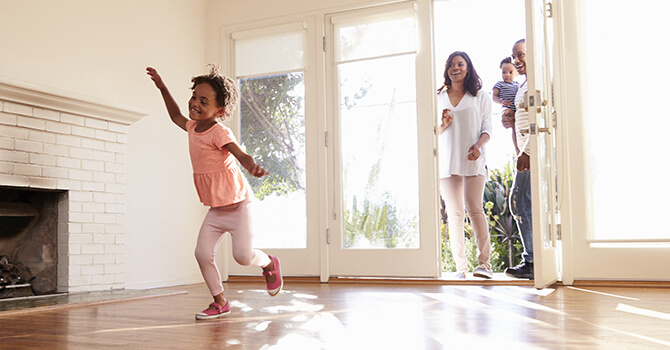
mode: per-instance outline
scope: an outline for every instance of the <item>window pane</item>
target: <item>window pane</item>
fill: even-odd
[[[294,31],[241,39],[235,39],[235,70],[237,76],[246,76],[269,72],[282,72],[300,70],[305,69],[305,53],[303,48],[306,39],[304,30]]]
[[[255,193],[256,198],[254,222],[255,234],[254,246],[260,248],[306,248],[305,148],[304,79],[304,72],[286,74],[239,80],[241,99],[241,143],[246,149],[270,174],[259,179],[244,172]]]
[[[586,61],[583,71],[586,76],[586,101],[585,108],[591,159],[589,161],[593,183],[593,200],[595,239],[670,239],[670,229],[656,222],[667,214],[666,201],[670,193],[664,164],[666,159],[667,139],[653,135],[670,129],[670,120],[664,107],[667,96],[666,82],[670,81],[670,72],[667,67],[667,47],[659,42],[659,33],[670,33],[670,23],[667,19],[670,4],[665,2],[642,0],[629,7],[628,3],[607,2],[607,12],[595,2],[584,1]],[[612,50],[615,46],[621,48],[621,59],[614,55]],[[629,67],[632,62],[644,62],[637,69]],[[628,24],[621,26],[620,18],[627,18]]]
[[[339,65],[341,142],[342,150],[344,223],[345,229],[344,248],[419,248],[418,221],[418,166],[415,76],[415,54],[401,56],[348,63]]]
[[[416,44],[414,17],[404,17],[385,21],[337,27],[336,56],[336,61],[345,61],[357,59],[377,57],[392,54],[414,52]]]

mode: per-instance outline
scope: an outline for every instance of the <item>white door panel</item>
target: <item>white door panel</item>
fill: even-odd
[[[369,276],[438,277],[439,270],[438,230],[433,125],[433,95],[430,70],[432,57],[429,35],[419,36],[420,30],[429,33],[430,1],[421,1],[326,16],[326,61],[328,86],[333,93],[328,100],[329,140],[328,151],[333,178],[329,181],[333,200],[329,210],[328,276]]]
[[[533,239],[535,288],[543,288],[559,280],[558,263],[559,251],[557,241],[556,174],[554,157],[555,153],[553,107],[552,95],[553,67],[551,60],[553,23],[547,15],[548,6],[544,0],[526,0],[527,29],[527,64],[528,94],[526,98],[530,124],[531,160],[531,187],[533,222]]]

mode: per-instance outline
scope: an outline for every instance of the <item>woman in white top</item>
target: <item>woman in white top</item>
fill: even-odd
[[[438,123],[440,191],[445,203],[452,252],[457,268],[456,278],[464,279],[469,269],[464,246],[464,223],[466,210],[470,217],[478,250],[478,265],[473,272],[475,277],[492,278],[490,259],[490,240],[488,224],[483,208],[483,192],[487,177],[484,145],[489,141],[492,130],[491,119],[491,101],[489,95],[480,91],[483,84],[466,52],[456,51],[450,55],[446,63],[444,75],[444,85],[438,91]]]

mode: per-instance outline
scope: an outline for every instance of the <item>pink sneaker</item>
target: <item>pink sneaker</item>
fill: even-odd
[[[283,284],[283,279],[281,275],[280,268],[280,263],[278,258],[274,256],[269,256],[272,261],[274,265],[274,269],[271,271],[264,271],[262,275],[266,276],[266,280],[268,292],[271,296],[275,296],[282,290]],[[276,276],[275,280],[271,283],[267,281],[269,276]]]
[[[230,313],[229,301],[223,307],[219,304],[213,301],[209,306],[215,307],[215,310],[206,309],[195,315],[196,320],[202,320],[213,319],[221,317],[226,315]]]

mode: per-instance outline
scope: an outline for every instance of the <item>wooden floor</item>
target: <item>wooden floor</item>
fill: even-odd
[[[226,294],[232,305],[229,317],[208,321],[195,321],[194,314],[206,307],[210,300],[205,284],[176,287],[163,294],[157,289],[154,296],[111,302],[81,304],[0,312],[0,349],[6,349],[281,349],[625,349],[641,349],[670,348],[670,289],[639,287],[558,287],[538,291],[529,286],[498,285],[492,286],[473,285],[336,283],[286,282],[284,291],[278,297],[270,298],[260,282],[225,282]]]

